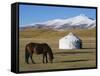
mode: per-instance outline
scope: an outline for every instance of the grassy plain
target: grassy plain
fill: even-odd
[[[64,69],[81,68],[85,68],[96,67],[96,29],[80,29],[72,30],[74,29],[67,30],[67,29],[64,31],[57,31],[51,30],[37,29],[31,28],[29,29],[25,29],[20,31],[19,33],[20,41],[19,46],[20,44],[19,51],[19,67],[20,71],[30,71],[43,70],[60,69]],[[32,64],[30,60],[30,64],[26,64],[25,61],[24,57],[25,55],[25,45],[31,42],[44,43],[44,42],[49,44],[52,49],[54,56],[54,62],[53,64],[47,63],[49,64],[43,64],[42,61],[42,55],[33,55],[33,58],[36,63],[37,64]],[[83,48],[81,49],[65,50],[59,49],[59,39],[67,35],[70,31],[71,32],[75,34],[82,39]]]

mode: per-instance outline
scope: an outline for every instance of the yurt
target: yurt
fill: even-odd
[[[64,37],[59,40],[59,49],[78,49],[82,48],[82,40],[74,34],[73,33],[69,33],[68,35]]]

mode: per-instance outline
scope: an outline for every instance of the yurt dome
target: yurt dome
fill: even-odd
[[[80,49],[82,46],[82,40],[78,37],[72,33],[69,33],[68,35],[64,37],[59,40],[59,49]]]

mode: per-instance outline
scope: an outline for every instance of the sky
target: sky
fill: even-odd
[[[83,14],[89,17],[90,18],[96,19],[96,9],[84,8],[69,7],[60,7],[48,6],[44,6],[30,5],[24,5],[20,4],[19,7],[19,23],[20,27],[23,27],[29,24],[31,24],[43,22],[50,20],[57,19],[65,19],[76,16],[82,14]]]

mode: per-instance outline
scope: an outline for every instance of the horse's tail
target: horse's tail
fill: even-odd
[[[26,45],[25,50],[25,62],[28,63],[29,53]]]

